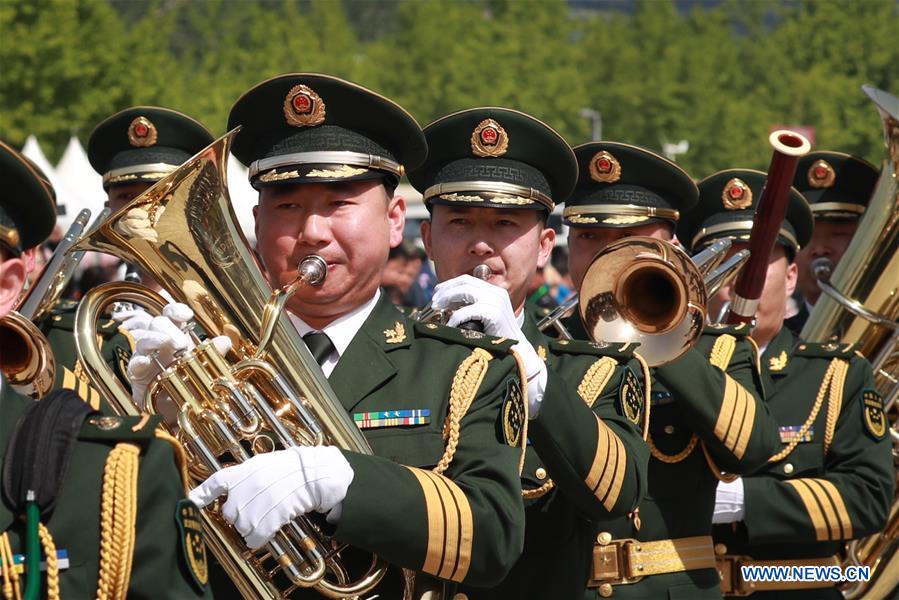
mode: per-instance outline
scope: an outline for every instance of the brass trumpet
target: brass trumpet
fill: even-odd
[[[430,303],[412,315],[412,319],[426,323],[431,323],[446,324],[454,311],[462,306],[440,309],[434,308]],[[487,264],[478,264],[472,271],[471,275],[479,279],[486,281],[492,274],[492,270]],[[482,330],[481,322],[475,321],[470,321],[459,325],[461,329]]]
[[[718,240],[692,258],[684,251],[670,243],[651,237],[636,236],[620,240],[610,245],[597,254],[586,271],[579,294],[575,294],[536,324],[541,331],[554,326],[562,339],[572,339],[571,335],[560,320],[577,305],[581,321],[593,341],[640,342],[640,354],[651,367],[674,361],[692,346],[703,329],[708,297],[733,278],[748,258],[750,252],[743,250],[724,260],[731,245],[731,240]]]
[[[95,250],[114,254],[145,271],[178,301],[188,304],[208,336],[228,335],[233,349],[223,357],[209,339],[176,358],[148,388],[148,411],[159,412],[164,395],[177,409],[177,423],[166,422],[164,426],[186,446],[191,482],[197,484],[213,472],[233,462],[242,462],[255,454],[303,444],[333,444],[359,453],[371,453],[367,440],[350,419],[283,309],[290,296],[302,287],[320,284],[326,275],[326,262],[316,255],[302,260],[296,280],[273,293],[239,228],[227,193],[226,166],[234,130],[207,147],[106,221],[98,230],[77,244],[75,250]],[[388,565],[374,555],[368,571],[353,580],[340,559],[344,547],[325,535],[313,520],[304,516],[283,527],[269,543],[258,551],[250,551],[234,528],[219,515],[217,503],[200,512],[210,547],[244,598],[288,599],[298,589],[311,587],[327,598],[355,597],[374,588],[386,572]],[[107,397],[117,412],[136,415],[140,409],[103,361],[96,343],[96,323],[107,306],[117,301],[132,302],[159,313],[166,302],[160,295],[132,282],[115,282],[96,287],[82,301],[76,316],[76,339],[79,356],[93,385]]]

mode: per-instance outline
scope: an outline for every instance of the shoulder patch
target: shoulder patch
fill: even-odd
[[[524,401],[519,380],[516,378],[510,378],[507,383],[505,397],[502,407],[502,423],[504,439],[509,446],[514,447],[521,447],[521,439],[526,419]]]
[[[625,366],[618,393],[618,398],[621,412],[628,420],[635,425],[640,426],[643,418],[644,404],[644,392],[643,388],[634,372],[629,366]]]
[[[582,340],[551,340],[549,345],[552,353],[559,354],[583,354],[597,356],[601,357],[606,356],[622,361],[626,361],[633,357],[634,351],[639,348],[639,344],[635,343],[614,343],[594,342]]]
[[[747,337],[751,331],[751,327],[745,323],[735,324],[735,325],[720,323],[706,324],[701,334],[704,335],[719,336],[724,334],[728,334],[738,338]]]
[[[887,431],[887,423],[885,414],[883,408],[883,402],[879,393],[872,389],[867,389],[862,392],[863,412],[863,418],[866,431],[876,440],[882,440]]]
[[[822,343],[800,342],[796,347],[793,354],[796,356],[800,356],[812,358],[842,358],[851,359],[854,355],[855,348],[853,344],[846,344],[834,342]]]
[[[198,588],[200,592],[204,592],[208,583],[209,572],[201,519],[199,509],[189,499],[182,499],[177,505],[175,516],[181,538],[181,544],[185,563],[194,583]]]
[[[93,415],[86,420],[79,433],[79,439],[84,440],[142,441],[147,441],[155,438],[155,430],[160,421],[160,417],[147,415],[134,416]]]
[[[470,347],[477,347],[485,349],[495,354],[506,354],[516,342],[507,338],[497,338],[480,332],[461,329],[430,323],[415,322],[414,329],[417,337],[427,337],[441,340],[450,343],[464,345]]]

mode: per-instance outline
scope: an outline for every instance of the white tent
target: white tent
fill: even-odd
[[[57,209],[59,214],[57,225],[65,231],[80,209],[71,204],[72,198],[66,181],[59,176],[44,154],[35,136],[31,134],[20,152],[35,163],[44,173],[50,181],[56,194]]]
[[[228,190],[234,210],[244,234],[251,244],[255,244],[254,221],[252,210],[258,200],[258,193],[249,183],[247,170],[232,154],[229,158],[227,178]]]
[[[90,164],[87,156],[77,137],[72,136],[56,169],[57,175],[64,183],[71,196],[70,202],[67,206],[67,216],[71,222],[80,210],[86,208],[91,211],[91,222],[95,219],[103,209],[106,198],[102,185],[102,177],[94,171]]]

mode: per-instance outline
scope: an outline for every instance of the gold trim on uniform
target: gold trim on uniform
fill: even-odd
[[[722,202],[725,209],[732,210],[740,210],[748,208],[752,203],[752,193],[751,189],[745,182],[738,178],[732,178],[726,184],[722,192]]]
[[[8,227],[0,224],[0,242],[2,242],[13,248],[18,246],[20,242],[20,235],[16,228]]]
[[[577,392],[581,398],[591,408],[610,380],[614,372],[617,361],[609,357],[601,357],[594,362],[588,369],[578,387]]]
[[[787,366],[788,360],[787,352],[782,350],[780,354],[775,357],[771,357],[769,360],[769,370],[774,371],[781,371]]]
[[[306,85],[298,84],[291,88],[285,98],[283,105],[283,111],[286,121],[289,125],[297,127],[314,126],[319,125],[325,121],[326,107],[324,102],[319,95]]]
[[[622,170],[620,163],[612,154],[607,151],[603,150],[594,155],[591,159],[589,165],[589,173],[591,178],[595,181],[603,183],[613,183],[620,180]]]
[[[714,431],[715,436],[740,460],[744,454],[750,438],[755,416],[755,404],[751,395],[742,386],[732,379],[729,375],[725,374],[725,386],[723,398]]]
[[[593,462],[584,483],[592,490],[596,498],[600,500],[606,510],[611,511],[617,500],[623,483],[626,467],[626,451],[624,445],[615,433],[597,417],[597,447]]]
[[[836,174],[832,166],[826,160],[820,159],[811,165],[807,172],[807,179],[810,186],[817,189],[833,187],[836,179]]]
[[[428,525],[428,541],[425,559],[421,570],[427,574],[457,582],[464,580],[470,567],[473,535],[473,517],[468,500],[460,488],[451,480],[443,476],[425,470],[407,466],[420,484],[424,494]]]
[[[363,174],[369,171],[368,169],[362,168],[355,168],[349,165],[341,165],[333,169],[311,169],[306,175],[306,177],[315,178],[348,178]]]
[[[155,126],[150,120],[143,116],[139,116],[134,118],[128,128],[127,133],[130,145],[137,147],[148,147],[156,144],[158,132]]]
[[[385,337],[385,342],[389,344],[395,344],[402,343],[406,338],[405,327],[401,322],[397,321],[393,328],[382,331]]]
[[[496,120],[488,118],[482,121],[476,126],[471,135],[470,141],[472,153],[476,156],[481,157],[499,157],[503,155],[508,151],[509,139],[507,132]]]
[[[640,217],[644,220],[650,218],[658,218],[675,221],[679,220],[679,211],[675,209],[630,204],[626,205],[606,204],[589,204],[587,205],[573,205],[563,210],[563,218],[576,222],[580,219],[584,222],[598,222],[595,218],[591,221],[585,220],[592,215],[603,216],[607,217],[603,222],[611,225],[615,219],[621,219],[625,217]]]
[[[793,479],[785,482],[794,488],[800,496],[816,534],[816,541],[828,541],[852,538],[852,524],[842,498],[839,492],[832,482],[822,479]]]

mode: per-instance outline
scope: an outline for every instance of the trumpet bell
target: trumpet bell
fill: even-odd
[[[624,239],[610,245],[599,253],[586,272],[580,291],[579,313],[587,333],[593,340],[616,341],[624,340],[640,343],[639,352],[651,367],[674,361],[691,347],[703,328],[707,298],[702,274],[688,254],[669,243],[655,238],[641,236]]]

